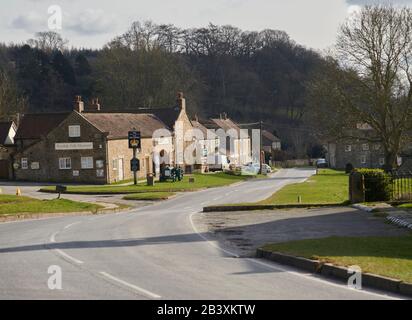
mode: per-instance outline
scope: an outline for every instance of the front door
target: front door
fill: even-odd
[[[122,158],[118,159],[118,177],[119,181],[123,181],[124,179],[124,160],[125,159]]]

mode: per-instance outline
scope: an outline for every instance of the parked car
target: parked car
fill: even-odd
[[[273,172],[272,168],[267,164],[263,164],[262,167],[262,173],[264,174],[268,174]]]
[[[241,168],[242,175],[255,175],[259,174],[260,168],[260,164],[258,163],[249,163]]]
[[[328,167],[328,163],[327,163],[326,159],[318,159],[316,162],[316,167],[319,168],[326,168]]]

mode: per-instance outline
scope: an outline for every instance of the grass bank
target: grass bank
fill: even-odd
[[[40,200],[27,197],[7,195],[0,195],[0,215],[9,215],[29,213],[57,213],[80,212],[96,212],[104,207],[94,204],[72,201],[66,199]]]
[[[320,261],[346,267],[354,265],[360,266],[363,272],[376,274],[412,283],[412,252],[410,248],[412,247],[412,235],[407,236],[393,237],[333,237],[322,239],[313,239],[266,245],[263,249],[275,252],[283,253]]]
[[[343,204],[349,200],[348,196],[349,180],[348,175],[344,173],[346,172],[329,169],[321,169],[318,174],[311,177],[306,182],[288,185],[277,192],[267,199],[258,203],[264,205],[286,205],[299,204],[298,199],[300,195],[302,204]]]
[[[66,193],[73,194],[131,194],[153,192],[176,192],[195,191],[200,189],[224,186],[243,181],[251,178],[244,176],[238,176],[221,173],[215,174],[195,174],[191,176],[195,179],[194,183],[189,183],[189,177],[185,176],[183,180],[179,182],[156,182],[154,187],[152,187],[145,184],[121,186],[117,185],[91,186],[68,186]],[[54,192],[55,187],[52,186],[39,189],[43,192]]]

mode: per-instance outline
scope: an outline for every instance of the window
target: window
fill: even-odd
[[[21,168],[25,170],[28,169],[28,158],[21,158]]]
[[[118,170],[118,159],[113,159],[113,164],[112,162],[113,170]]]
[[[350,145],[346,145],[345,148],[345,152],[351,152],[352,150],[352,146]]]
[[[93,169],[94,163],[93,163],[94,161],[93,157],[81,157],[81,168],[84,169]]]
[[[96,160],[96,168],[99,168],[100,169],[104,167],[104,161],[102,160]]]
[[[383,166],[384,164],[385,166],[385,158],[380,158],[379,161],[379,165]]]
[[[69,137],[73,138],[75,137],[79,137],[81,136],[80,129],[80,125],[71,125],[73,126],[69,126]]]
[[[62,170],[66,170],[71,169],[71,158],[59,158],[59,169]]]
[[[369,149],[369,145],[367,144],[363,144],[362,147],[363,152],[364,151],[368,151]]]
[[[366,164],[367,161],[366,156],[361,156],[361,162],[362,164]]]

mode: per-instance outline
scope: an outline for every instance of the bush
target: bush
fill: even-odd
[[[392,187],[392,177],[383,170],[379,169],[356,169],[355,171],[363,175],[364,179],[365,187],[365,202],[387,201],[391,201]]]

